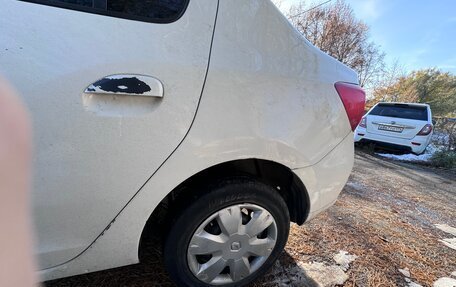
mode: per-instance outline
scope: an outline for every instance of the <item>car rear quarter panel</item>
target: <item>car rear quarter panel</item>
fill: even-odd
[[[221,0],[209,71],[204,94],[191,135],[201,141],[205,147],[215,151],[219,148],[236,156],[259,156],[278,161],[292,168],[308,166],[314,164],[337,145],[350,131],[350,126],[342,103],[334,87],[334,83],[338,81],[357,82],[355,73],[313,46],[299,34],[269,1]],[[247,146],[255,147],[246,154],[236,151]],[[221,155],[214,153],[208,153],[217,158]]]

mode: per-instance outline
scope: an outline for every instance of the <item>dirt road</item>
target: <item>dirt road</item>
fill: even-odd
[[[330,286],[337,283],[346,286],[431,286],[438,278],[451,277],[451,273],[456,271],[456,249],[452,249],[452,243],[456,244],[456,234],[451,235],[451,227],[456,227],[456,172],[446,171],[381,159],[358,151],[356,157],[355,166],[350,179],[335,206],[303,226],[292,226],[286,250],[278,262],[268,275],[252,286]],[[172,286],[162,267],[158,250],[150,248],[146,263],[117,269],[48,282],[48,287],[75,286]]]

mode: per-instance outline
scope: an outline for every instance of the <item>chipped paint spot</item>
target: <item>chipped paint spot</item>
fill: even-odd
[[[113,78],[106,77],[98,81],[91,85],[88,89],[92,89],[94,87],[102,91],[109,92],[117,93],[119,92],[123,93],[136,94],[143,94],[147,92],[151,91],[151,87],[143,81],[139,80],[137,77],[133,77]]]
[[[159,80],[151,76],[132,74],[117,74],[113,75],[107,76],[97,81],[86,88],[85,93],[88,94],[113,95],[125,95],[153,97],[162,98],[164,90],[163,85]]]

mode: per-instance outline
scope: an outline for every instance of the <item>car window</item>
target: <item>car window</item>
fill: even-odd
[[[188,4],[189,0],[22,0],[24,1],[64,8],[98,14],[147,22],[164,23],[169,23],[177,20],[184,12]]]
[[[169,0],[165,1],[161,0],[140,0],[142,1],[134,0],[107,0],[107,11],[114,11],[130,15],[146,17],[157,19],[166,19],[175,18],[180,12],[183,8],[186,0]]]
[[[72,5],[76,5],[88,7],[92,7],[93,5],[93,0],[57,0],[60,2]]]
[[[397,104],[393,105],[389,104],[379,104],[368,114],[372,115],[399,118],[418,120],[427,121],[428,117],[427,108],[425,107],[411,106],[404,104]]]

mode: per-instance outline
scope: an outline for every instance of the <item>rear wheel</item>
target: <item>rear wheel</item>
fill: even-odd
[[[218,185],[208,188],[207,192],[183,211],[172,224],[169,234],[164,246],[165,265],[173,280],[180,286],[242,286],[254,280],[266,272],[272,265],[283,249],[288,237],[289,227],[289,216],[287,207],[283,199],[274,188],[260,182],[246,178],[237,178],[222,181]]]

